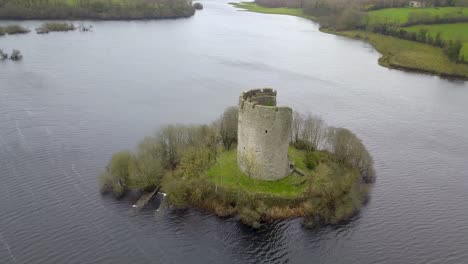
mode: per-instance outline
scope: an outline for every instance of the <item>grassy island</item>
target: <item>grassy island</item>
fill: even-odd
[[[265,180],[255,179],[240,170],[237,159],[237,149],[238,107],[229,107],[217,121],[210,125],[175,125],[164,127],[154,136],[145,138],[134,152],[124,151],[114,154],[107,167],[100,177],[102,193],[112,193],[117,197],[121,197],[129,190],[135,189],[150,191],[160,188],[167,194],[166,201],[171,208],[198,208],[222,217],[236,217],[245,224],[255,227],[272,220],[299,217],[303,217],[307,226],[316,226],[320,224],[334,224],[348,219],[355,214],[367,199],[369,186],[374,180],[373,160],[358,137],[347,129],[327,127],[320,117],[294,113],[291,126],[292,130],[289,149],[287,153],[291,169],[289,176],[278,180]]]
[[[421,1],[425,7],[417,8],[407,8],[408,1],[400,1],[388,2],[381,0],[362,1],[354,0],[344,3],[337,0],[327,0],[321,1],[315,0],[291,1],[257,0],[253,2],[232,3],[233,6],[249,11],[262,13],[291,15],[307,18],[320,23],[323,32],[359,39],[369,42],[382,56],[378,61],[380,65],[390,68],[427,73],[447,77],[468,79],[468,42],[467,38],[468,26],[468,8],[462,7],[468,3],[461,1],[439,1],[436,7],[431,1]]]
[[[39,34],[44,34],[52,32],[60,32],[73,31],[77,29],[72,23],[60,23],[49,22],[42,24],[40,27],[36,28],[36,32]]]
[[[191,1],[183,0],[52,0],[37,1],[15,0],[0,0],[0,19],[93,19],[108,20],[131,19],[159,19],[170,18],[189,17],[193,15],[195,11]]]

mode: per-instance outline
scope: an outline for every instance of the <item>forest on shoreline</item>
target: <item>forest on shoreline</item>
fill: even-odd
[[[26,20],[31,19],[85,19],[108,20],[158,19],[162,19],[188,17],[194,15],[195,11],[191,0],[53,0],[36,1],[16,0],[0,0],[0,19]]]

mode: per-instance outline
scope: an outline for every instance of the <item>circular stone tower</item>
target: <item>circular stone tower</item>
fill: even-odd
[[[291,131],[292,109],[288,107],[276,107],[276,90],[264,88],[252,90],[240,94],[239,103],[238,138],[238,153],[237,160],[241,171],[251,177],[264,180],[277,180],[286,177],[289,173],[288,149],[289,145],[289,138]]]

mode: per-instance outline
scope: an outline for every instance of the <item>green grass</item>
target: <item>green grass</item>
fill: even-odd
[[[388,36],[360,31],[348,31],[344,32],[333,32],[336,34],[342,35],[347,37],[364,39],[370,43],[383,55],[379,60],[379,64],[387,67],[425,72],[440,75],[456,77],[468,78],[468,65],[464,64],[457,64],[450,62],[448,58],[441,49],[428,45],[411,41],[404,40]]]
[[[276,181],[268,181],[253,179],[242,173],[238,167],[237,162],[237,150],[232,150],[227,152],[223,152],[218,158],[216,164],[211,167],[206,173],[214,183],[220,186],[230,188],[239,188],[250,193],[260,193],[285,196],[290,197],[294,197],[302,195],[306,186],[306,177],[293,174],[283,179]],[[290,152],[293,160],[300,160],[303,154],[299,151]]]
[[[424,25],[420,25],[403,28],[409,32],[417,32],[421,29],[427,29],[429,35],[435,38],[438,33],[441,33],[441,37],[444,41],[455,40],[461,40],[464,44],[461,54],[464,56],[466,61],[468,61],[468,23],[455,23],[453,24],[446,24]]]
[[[408,23],[408,19],[411,13],[424,13],[429,14],[432,18],[437,16],[441,18],[445,16],[450,14],[462,17],[468,17],[468,8],[456,7],[443,7],[439,8],[391,8],[372,11],[368,12],[369,16],[369,25],[387,23],[403,24]]]
[[[316,20],[316,18],[312,16],[304,14],[303,9],[299,8],[272,8],[264,7],[260,6],[253,2],[243,2],[239,3],[229,3],[235,7],[247,10],[247,11],[261,13],[270,14],[274,14],[287,15],[301,17],[306,18],[312,20]]]

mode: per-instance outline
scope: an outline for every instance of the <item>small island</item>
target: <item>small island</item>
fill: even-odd
[[[165,201],[170,208],[197,208],[222,217],[236,217],[245,224],[254,227],[259,227],[262,223],[280,219],[303,217],[305,225],[313,227],[325,224],[336,224],[349,219],[356,214],[368,198],[368,191],[375,178],[372,158],[359,138],[346,128],[327,127],[319,116],[303,115],[286,106],[277,106],[276,98],[277,92],[270,88],[250,90],[239,95],[239,106],[227,108],[221,117],[211,125],[173,125],[165,127],[154,136],[145,138],[134,153],[124,151],[114,154],[100,180],[102,193],[113,193],[116,198],[123,197],[128,190],[140,190],[146,192],[143,196],[150,197],[159,190],[166,194]]]

